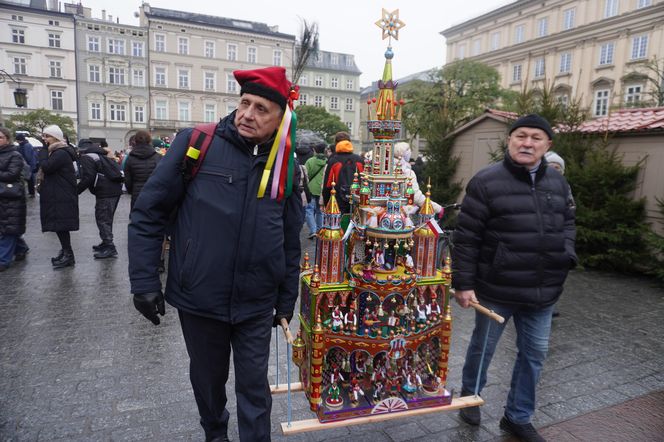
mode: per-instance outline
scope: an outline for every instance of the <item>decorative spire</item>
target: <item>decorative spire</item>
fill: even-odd
[[[331,195],[329,199],[326,207],[325,210],[328,215],[339,215],[341,214],[336,198],[336,191],[333,187],[337,184],[333,181],[332,184]]]
[[[435,215],[435,212],[431,203],[431,198],[430,200],[431,191],[430,193],[431,188],[430,179],[427,185],[427,191],[425,194],[425,201],[421,208],[419,212],[420,215],[424,215],[429,216]]]

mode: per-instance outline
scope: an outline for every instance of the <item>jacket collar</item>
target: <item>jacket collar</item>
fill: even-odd
[[[532,183],[530,176],[530,170],[526,167],[516,163],[514,161],[510,156],[508,151],[505,151],[503,162],[503,164],[509,172],[519,179],[527,182]],[[535,182],[539,181],[545,173],[546,167],[546,161],[543,157],[535,174]]]

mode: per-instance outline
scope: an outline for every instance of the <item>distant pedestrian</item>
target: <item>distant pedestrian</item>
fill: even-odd
[[[128,193],[131,194],[131,208],[133,209],[135,203],[144,185],[158,164],[162,157],[155,149],[152,143],[152,138],[149,132],[145,130],[139,130],[133,137],[133,146],[126,158],[124,169],[125,179],[125,185]]]
[[[323,205],[327,205],[333,186],[336,192],[336,199],[342,214],[346,214],[350,213],[351,202],[350,197],[350,188],[353,182],[355,172],[361,173],[363,170],[363,158],[353,152],[354,148],[350,139],[350,135],[346,132],[338,132],[335,136],[335,152],[328,160],[324,174],[324,178],[322,191]]]
[[[65,142],[65,137],[61,129],[56,125],[50,125],[43,129],[42,135],[45,145],[39,152],[39,169],[37,180],[40,196],[40,215],[43,232],[56,232],[61,245],[61,249],[57,256],[51,259],[54,269],[72,266],[76,263],[71,244],[70,232],[79,230],[79,217],[78,198],[76,174],[74,165],[76,161],[76,151]]]
[[[314,155],[307,160],[305,166],[309,181],[308,186],[311,197],[305,209],[305,218],[309,231],[309,238],[313,239],[322,225],[322,214],[319,201],[321,195],[324,172],[327,161],[325,153],[326,144],[323,139],[317,136],[313,136],[304,140],[312,148]]]
[[[23,133],[18,133],[15,138],[19,145],[18,151],[19,151],[30,168],[30,175],[26,179],[28,186],[28,192],[31,197],[35,197],[35,177],[38,167],[37,155],[34,148]]]
[[[24,180],[25,161],[22,156],[16,149],[12,143],[11,132],[4,127],[0,127],[0,181],[5,189],[7,185],[20,187],[17,196],[0,196],[0,273],[9,268],[12,260],[20,261],[24,259],[29,249],[22,236],[26,229],[26,202]]]

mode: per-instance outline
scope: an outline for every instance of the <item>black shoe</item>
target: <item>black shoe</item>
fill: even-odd
[[[52,263],[54,263],[57,261],[61,260],[64,254],[64,250],[62,249],[61,249],[56,257],[52,257],[51,260]]]
[[[461,408],[459,411],[459,417],[465,422],[470,425],[476,426],[480,425],[481,421],[481,415],[480,406],[471,406],[469,407]],[[461,391],[461,397],[474,396],[474,393],[466,391]]]
[[[53,262],[53,268],[58,269],[76,265],[75,264],[75,258],[72,250],[64,251],[62,258]]]
[[[11,264],[8,264],[4,265],[0,265],[0,272],[4,272],[5,270],[9,269],[10,265]]]
[[[101,249],[94,253],[94,258],[96,259],[100,259],[115,258],[118,256],[117,251],[114,245],[110,244],[112,245],[106,245]]]
[[[103,248],[106,244],[102,241],[100,244],[94,245],[92,247],[93,251],[99,251],[103,249]]]
[[[510,421],[507,417],[503,416],[499,425],[502,430],[515,436],[524,442],[547,442],[537,431],[531,423],[523,424],[517,424]]]
[[[28,249],[21,253],[16,253],[14,256],[14,261],[18,262],[22,261],[26,259],[26,256],[29,251],[29,249]]]
[[[210,440],[210,442],[228,442],[231,440],[226,436],[218,436]]]
[[[560,313],[557,309],[553,311],[552,316],[554,318],[559,317],[560,315]]]

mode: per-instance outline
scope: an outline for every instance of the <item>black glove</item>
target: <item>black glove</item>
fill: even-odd
[[[274,316],[273,323],[273,327],[277,327],[281,325],[281,318],[285,318],[288,323],[292,320],[293,314],[292,312],[288,314],[281,313],[277,312]]]
[[[133,300],[135,308],[155,325],[160,324],[160,320],[156,313],[158,313],[163,316],[165,313],[164,297],[162,291],[157,291],[141,294],[134,294]]]

